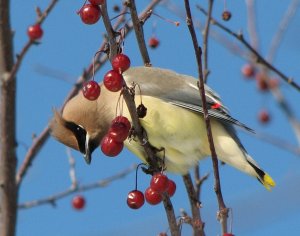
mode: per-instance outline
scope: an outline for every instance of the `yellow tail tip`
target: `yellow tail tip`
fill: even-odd
[[[275,181],[270,177],[272,176],[269,176],[266,172],[263,178],[263,184],[266,189],[270,191],[272,187],[274,187],[276,185]]]

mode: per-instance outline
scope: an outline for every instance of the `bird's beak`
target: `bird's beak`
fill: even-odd
[[[90,164],[91,162],[91,153],[89,145],[89,140],[90,138],[88,134],[86,134],[85,147],[85,151],[84,158],[87,164]]]

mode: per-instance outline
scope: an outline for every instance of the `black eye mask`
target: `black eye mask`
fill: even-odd
[[[66,121],[65,123],[65,127],[71,131],[74,135],[76,137],[80,152],[84,154],[86,153],[85,142],[86,144],[86,137],[87,133],[85,129],[82,127],[74,123],[75,122]]]

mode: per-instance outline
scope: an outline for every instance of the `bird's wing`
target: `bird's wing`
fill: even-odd
[[[128,86],[133,83],[138,85],[140,89],[142,95],[153,96],[164,100],[174,105],[182,107],[195,112],[203,113],[202,103],[197,84],[197,80],[193,77],[176,73],[170,70],[152,67],[132,67],[124,73],[124,78]],[[217,119],[221,122],[235,125],[249,131],[253,132],[253,130],[230,116],[229,111],[222,103],[219,95],[206,85],[205,86],[205,90],[208,112],[209,116]],[[136,89],[137,93],[139,89]]]

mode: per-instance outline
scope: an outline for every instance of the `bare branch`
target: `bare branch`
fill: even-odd
[[[77,188],[78,182],[77,182],[75,166],[75,159],[72,154],[71,152],[71,148],[67,147],[66,150],[69,162],[70,170],[69,168],[69,173],[71,182],[71,186],[73,186],[70,188]]]
[[[107,5],[106,1],[103,2],[105,3],[101,5],[102,17],[104,25],[106,29],[107,34],[109,41],[110,48],[109,49],[109,59],[111,60],[115,54],[116,55],[118,52],[118,46],[115,39],[116,34],[115,31],[112,26],[108,15],[107,9]]]
[[[194,182],[195,180],[194,186],[195,192],[198,200],[200,201],[200,197],[201,189],[203,182],[208,179],[209,175],[209,173],[206,174],[202,177],[200,177],[200,167],[198,163],[194,168]]]
[[[289,84],[298,91],[300,91],[300,86],[291,78],[287,76],[278,69],[271,64],[258,53],[245,39],[241,33],[236,33],[232,31],[228,28],[213,18],[211,18],[211,23],[215,25],[220,28],[240,41],[256,58],[257,63],[259,63],[265,66],[276,74],[282,79]],[[204,10],[201,6],[197,5],[197,8],[206,15],[208,14],[205,9]]]
[[[150,58],[148,53],[145,41],[143,29],[143,26],[141,22],[138,17],[135,2],[135,0],[129,0],[128,5],[130,9],[130,12],[132,20],[134,30],[138,44],[144,63],[145,66],[151,66]]]
[[[106,187],[113,182],[120,179],[125,177],[129,174],[136,169],[136,165],[134,165],[112,176],[102,180],[93,183],[81,185],[74,187],[73,183],[72,186],[68,189],[64,191],[45,198],[27,202],[19,204],[18,208],[21,209],[27,209],[38,206],[42,205],[47,204],[55,205],[55,202],[74,193],[78,192],[82,192],[90,190],[97,188],[101,188]]]
[[[200,212],[201,202],[199,202],[193,184],[190,174],[187,174],[183,176],[183,179],[186,189],[188,195],[191,208],[192,216],[192,221],[193,223],[191,224],[193,228],[194,232],[194,236],[198,236],[205,235],[204,230],[204,223],[201,218]]]
[[[251,133],[253,136],[271,144],[278,148],[280,148],[286,151],[288,151],[298,156],[300,156],[300,147],[291,144],[285,140],[281,138],[259,131],[256,130],[255,133]],[[249,135],[249,132],[248,133]]]
[[[206,103],[206,98],[205,94],[204,81],[202,66],[202,52],[201,48],[198,43],[194,27],[191,13],[190,9],[189,0],[185,0],[185,5],[187,17],[187,25],[189,29],[191,36],[194,48],[196,58],[198,66],[198,74],[199,82],[198,86],[202,102],[204,121],[205,120],[207,134],[213,165],[214,174],[215,180],[215,184],[214,188],[216,193],[217,198],[219,207],[219,218],[222,228],[222,234],[227,233],[227,224],[228,210],[224,202],[222,194],[219,174],[218,161],[216,151],[214,145],[212,133],[211,126]]]
[[[204,69],[203,67],[204,75],[204,82],[207,83],[208,76],[209,72],[208,65],[208,38],[210,31],[209,32],[211,22],[210,20],[212,13],[213,4],[213,0],[209,0],[208,13],[205,27],[203,33],[203,63]]]
[[[266,57],[268,62],[270,63],[274,60],[275,54],[282,39],[285,33],[290,22],[296,13],[299,6],[300,2],[299,0],[292,0],[281,21],[279,25],[278,29],[271,42],[269,51],[267,57]]]
[[[29,39],[27,43],[25,44],[20,53],[17,54],[16,62],[15,63],[10,73],[10,77],[12,78],[16,76],[16,74],[18,71],[24,58],[30,47],[37,43],[34,41]],[[42,24],[51,11],[54,7],[58,1],[59,0],[52,0],[48,6],[45,10],[39,17],[35,23],[36,24]]]
[[[257,32],[256,25],[255,5],[255,4],[254,0],[246,0],[247,10],[247,18],[248,30],[251,42],[251,45],[257,50],[259,49],[259,45]]]

